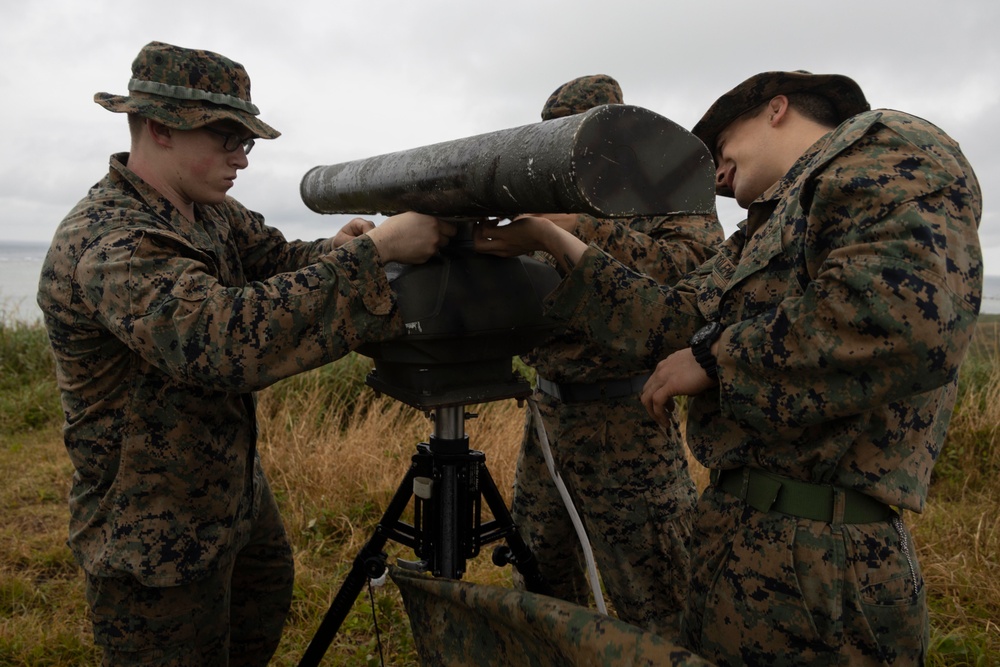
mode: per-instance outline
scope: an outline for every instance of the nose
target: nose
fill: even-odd
[[[237,169],[244,169],[249,165],[248,157],[242,145],[230,153],[232,166]]]

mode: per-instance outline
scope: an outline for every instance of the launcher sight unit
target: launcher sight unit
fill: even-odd
[[[390,215],[408,210],[463,221],[459,236],[428,263],[415,266],[390,265],[386,270],[406,325],[406,334],[392,341],[362,346],[358,351],[375,359],[375,370],[367,380],[375,389],[417,408],[465,405],[528,395],[531,389],[511,371],[511,357],[528,351],[556,333],[556,325],[543,316],[543,300],[560,280],[555,269],[529,257],[506,259],[476,253],[470,245],[474,219],[509,218],[525,213],[584,213],[603,218],[714,212],[714,163],[703,143],[679,125],[647,109],[626,105],[604,105],[576,115],[334,165],[315,167],[306,173],[299,188],[305,205],[319,213]]]

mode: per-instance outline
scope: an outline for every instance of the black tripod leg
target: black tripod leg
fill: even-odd
[[[299,667],[317,667],[319,663],[363,588],[368,577],[380,576],[385,570],[386,557],[382,550],[392,533],[392,526],[397,525],[399,519],[408,504],[412,494],[415,465],[411,467],[395,494],[378,525],[374,534],[356,556],[351,569],[336,595],[319,628],[312,639],[299,663]]]
[[[551,589],[540,573],[537,562],[530,550],[518,531],[511,515],[490,473],[483,464],[480,473],[480,487],[482,495],[498,524],[503,527],[508,550],[499,557],[495,551],[493,560],[496,565],[512,564],[524,578],[527,589],[532,592],[551,596]]]

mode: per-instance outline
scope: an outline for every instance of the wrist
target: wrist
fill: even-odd
[[[380,226],[366,232],[374,247],[379,260],[383,265],[393,261],[391,249],[391,244],[386,237],[386,232],[385,228]]]
[[[696,332],[688,342],[695,359],[712,380],[718,380],[717,356],[719,345],[719,340],[724,328],[719,322],[710,322]]]
[[[571,271],[575,265],[579,263],[588,246],[574,234],[565,230],[550,221],[547,225],[548,231],[546,243],[546,252],[553,256],[562,269],[566,272]]]

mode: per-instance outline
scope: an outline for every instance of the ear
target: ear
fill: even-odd
[[[769,124],[773,127],[780,123],[786,117],[789,107],[789,101],[786,95],[777,95],[768,102],[768,109],[767,109]]]
[[[153,142],[162,147],[170,147],[172,144],[172,139],[171,128],[151,119],[145,119],[145,126],[144,130],[153,141]]]

